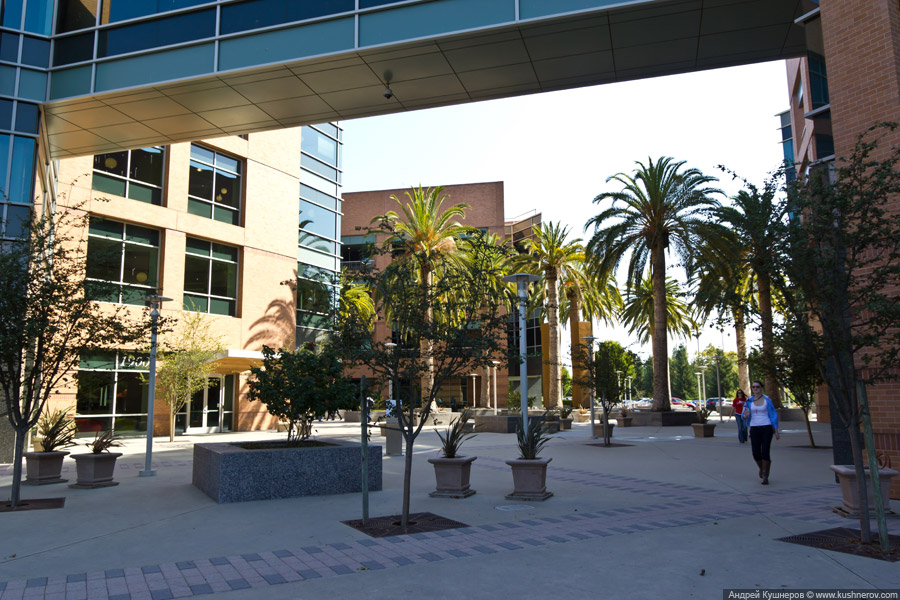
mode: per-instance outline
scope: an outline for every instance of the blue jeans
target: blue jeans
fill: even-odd
[[[740,443],[746,442],[748,438],[748,427],[746,422],[743,417],[739,414],[735,414],[735,419],[737,424],[738,430],[738,438]]]

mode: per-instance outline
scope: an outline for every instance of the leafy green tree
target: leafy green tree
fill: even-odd
[[[225,349],[220,338],[211,332],[209,320],[202,313],[186,312],[184,318],[171,334],[161,336],[156,375],[156,397],[165,402],[169,409],[169,441],[174,442],[176,415],[184,409],[194,394],[209,387],[209,378],[215,369],[211,361]]]
[[[586,228],[593,227],[594,232],[587,246],[587,254],[596,265],[601,275],[612,275],[624,258],[629,256],[626,281],[630,289],[638,288],[648,266],[652,282],[654,307],[653,334],[654,377],[653,411],[665,411],[670,409],[666,370],[668,348],[666,332],[667,318],[666,293],[666,252],[673,250],[689,270],[692,266],[694,250],[705,240],[711,243],[726,237],[727,232],[709,217],[720,204],[712,197],[722,192],[707,186],[716,180],[693,168],[683,170],[685,162],[663,157],[655,161],[649,158],[646,165],[640,162],[632,176],[621,172],[607,179],[622,184],[622,191],[601,193],[593,201],[598,204],[609,200],[613,203],[587,222]]]
[[[562,366],[561,370],[562,392],[564,397],[571,397],[573,384],[571,375],[567,367]]]
[[[810,329],[808,318],[805,322],[789,318],[777,326],[775,334],[775,350],[772,357],[774,361],[772,367],[780,381],[788,388],[795,402],[803,412],[811,448],[816,446],[809,420],[809,413],[815,405],[816,389],[824,383],[819,367],[824,362],[821,355],[822,350],[815,338],[809,339],[804,332]]]
[[[819,368],[832,399],[832,418],[838,419],[847,430],[859,486],[861,539],[865,544],[870,541],[868,498],[864,476],[863,445],[870,465],[875,465],[877,461],[865,387],[879,381],[895,380],[900,364],[900,303],[896,300],[900,283],[900,222],[892,205],[900,191],[900,148],[879,148],[879,141],[885,137],[896,140],[897,123],[882,123],[862,132],[850,157],[839,160],[832,171],[816,171],[788,190],[787,212],[794,217],[784,224],[773,251],[774,261],[784,278],[775,282],[783,298],[787,316],[821,352]],[[882,551],[889,550],[887,527],[878,492],[879,484],[873,480]],[[803,324],[807,316],[816,322],[817,330]],[[861,429],[865,436],[865,445],[860,438]]]
[[[582,282],[581,290],[585,289],[587,278],[583,271],[584,251],[579,239],[568,240],[569,227],[562,227],[559,223],[548,222],[534,227],[533,236],[524,242],[527,253],[520,256],[518,264],[521,268],[529,272],[541,275],[545,296],[549,339],[547,343],[548,355],[544,360],[549,366],[549,396],[547,407],[552,409],[561,407],[561,393],[560,370],[562,365],[559,357],[560,341],[560,314],[559,281]]]
[[[261,367],[252,368],[249,383],[249,397],[264,404],[270,414],[288,422],[288,443],[298,443],[308,439],[312,432],[312,425],[315,420],[326,415],[333,410],[352,409],[356,402],[356,388],[344,374],[340,356],[329,343],[316,349],[315,344],[308,343],[293,351],[285,349],[278,351],[263,345],[263,363]]]
[[[97,302],[118,291],[116,286],[85,279],[85,244],[76,235],[87,230],[87,218],[78,208],[37,205],[21,239],[2,243],[0,254],[0,386],[5,400],[7,417],[15,433],[13,472],[10,501],[11,508],[19,506],[23,456],[27,434],[36,426],[51,394],[68,385],[76,378],[80,355],[116,347],[135,347],[147,332],[148,318],[136,319],[141,313],[132,307],[108,304],[101,307]]]
[[[716,372],[716,366],[718,357],[719,377],[721,384],[721,397],[732,397],[738,387],[738,375],[735,362],[736,354],[732,352],[725,352],[711,344],[700,353],[699,360],[695,360],[695,371],[702,369],[705,373],[705,398],[719,397],[720,395],[717,385]]]
[[[604,445],[610,446],[610,438],[608,425],[610,411],[624,399],[624,377],[633,376],[633,364],[628,354],[620,344],[614,341],[606,341],[600,343],[593,357],[591,373],[591,385],[595,392],[597,401],[601,404],[603,413],[604,433]]]
[[[386,317],[396,334],[394,339],[373,339],[367,323],[355,313],[345,314],[336,319],[332,340],[339,349],[345,366],[365,365],[383,385],[390,380],[421,381],[427,374],[432,385],[419,387],[410,398],[399,394],[396,415],[406,446],[401,524],[405,528],[409,522],[411,474],[415,440],[428,421],[439,392],[444,384],[491,364],[496,359],[516,360],[518,356],[506,356],[505,349],[506,317],[500,309],[506,299],[491,292],[500,266],[494,254],[505,250],[475,237],[468,246],[466,260],[431,254],[413,247],[403,248],[405,260],[395,260],[386,267],[361,274],[362,281],[373,293],[376,311]],[[419,260],[428,261],[434,276],[425,278],[426,285],[415,275],[420,272]],[[414,243],[401,237],[397,244]],[[424,353],[426,339],[430,350]]]
[[[681,344],[674,350],[671,361],[670,368],[670,372],[672,392],[673,396],[677,398],[688,399],[695,398],[697,394],[696,378],[694,374],[694,370],[690,363],[687,350],[685,345]]]

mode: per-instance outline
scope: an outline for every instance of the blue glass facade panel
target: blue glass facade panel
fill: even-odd
[[[210,43],[196,46],[97,64],[96,91],[104,91],[129,87],[211,73],[214,66],[214,44]]]
[[[55,39],[53,62],[54,66],[58,66],[91,60],[93,58],[94,38],[94,32],[81,34]]]
[[[51,79],[50,100],[82,95],[90,93],[92,67],[88,65],[54,72]]]
[[[283,61],[352,49],[354,45],[354,21],[352,17],[248,36],[221,42],[219,52],[219,70],[229,70]]]
[[[104,0],[105,4],[109,7],[108,18],[104,23],[113,23],[126,20],[199,5],[209,3],[211,0],[143,0],[139,1],[131,0]]]
[[[359,15],[359,43],[361,47],[444,34],[451,32],[512,22],[515,20],[515,0],[439,0],[434,2],[400,7],[394,9]]]
[[[622,0],[520,0],[520,19],[528,19],[582,10],[594,9],[617,4],[622,4]]]
[[[35,139],[30,138],[14,136],[13,143],[12,161],[10,171],[10,177],[8,201],[12,202],[27,203],[32,203],[32,195],[34,172]]]
[[[17,68],[0,65],[0,94],[11,96],[15,96],[16,76]]]
[[[23,64],[45,68],[49,67],[50,43],[48,40],[24,36],[22,46],[22,55],[21,60]]]
[[[45,101],[48,76],[46,72],[29,70],[30,69],[20,69],[18,95],[19,97],[40,102]]]
[[[145,50],[197,40],[215,36],[216,10],[211,9],[117,28],[100,30],[98,41],[98,56],[103,57]]]
[[[2,23],[4,27],[18,30],[21,29],[23,12],[23,0],[5,0],[3,3],[3,14]]]
[[[54,4],[54,0],[28,0],[26,5],[25,24],[25,30],[30,32],[49,36],[52,32],[52,19]]]
[[[223,35],[276,25],[353,11],[355,7],[355,0],[315,0],[300,2],[293,0],[251,0],[246,2],[224,5],[222,9],[220,32]]]

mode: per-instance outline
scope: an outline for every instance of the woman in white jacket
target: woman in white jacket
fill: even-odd
[[[770,450],[772,438],[781,439],[778,430],[778,415],[771,398],[763,394],[763,384],[759,380],[751,382],[752,398],[745,403],[742,417],[749,426],[750,438],[753,456],[759,468],[759,476],[762,480],[762,485],[768,485],[768,480],[771,464]]]

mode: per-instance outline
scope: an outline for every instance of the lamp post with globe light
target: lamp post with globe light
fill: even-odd
[[[142,298],[148,304],[151,310],[150,314],[151,320],[151,334],[148,400],[146,453],[145,458],[145,469],[139,472],[139,476],[144,477],[154,476],[157,472],[152,469],[152,454],[156,374],[157,343],[159,312],[162,302],[174,300],[163,296],[154,294]]]

